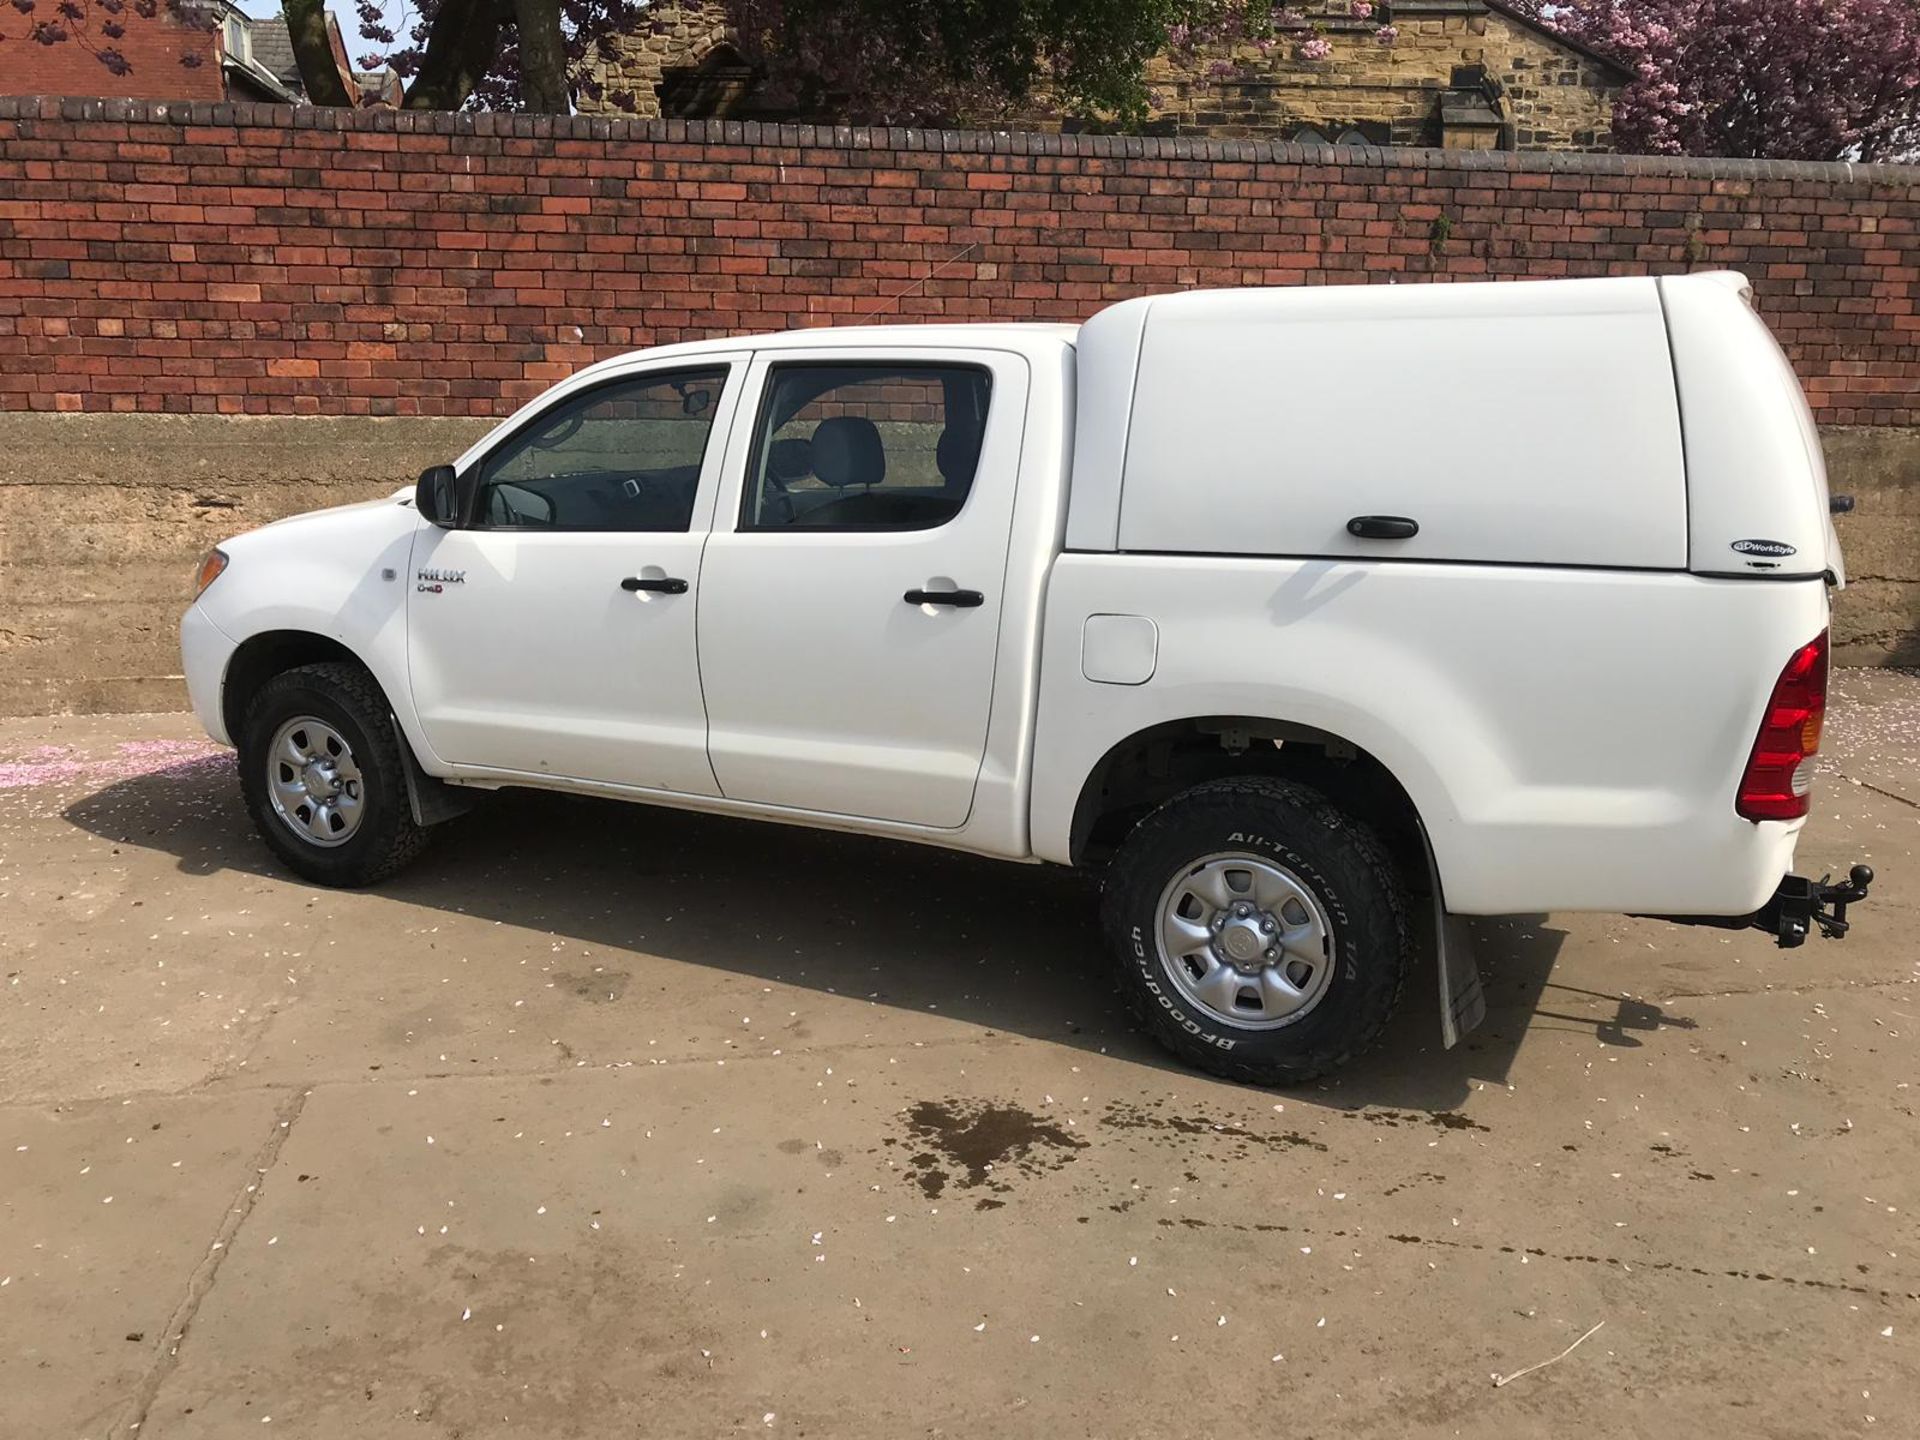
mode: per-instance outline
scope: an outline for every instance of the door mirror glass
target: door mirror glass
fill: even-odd
[[[429,467],[420,474],[416,489],[416,508],[420,515],[432,523],[447,528],[455,527],[458,510],[455,497],[456,474],[453,466],[442,464]]]
[[[436,465],[422,471],[416,486],[415,503],[417,511],[430,522],[443,528],[463,528],[473,524],[473,511],[478,492],[478,472],[476,466],[458,474],[451,465]]]

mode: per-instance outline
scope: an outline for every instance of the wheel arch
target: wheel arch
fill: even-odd
[[[262,631],[241,642],[228,661],[220,690],[221,718],[228,735],[238,742],[247,707],[262,685],[279,674],[302,665],[331,661],[350,663],[368,671],[391,706],[391,694],[364,659],[341,641],[314,632],[291,629]]]
[[[1401,778],[1370,751],[1331,731],[1268,716],[1214,715],[1164,720],[1135,731],[1111,746],[1087,774],[1074,807],[1069,840],[1073,864],[1101,866],[1141,818],[1178,792],[1209,780],[1239,775],[1266,775],[1297,780],[1374,827],[1389,848],[1411,888],[1420,893],[1429,889],[1429,846],[1420,812]]]

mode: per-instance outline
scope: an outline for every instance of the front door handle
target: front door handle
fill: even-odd
[[[913,589],[906,592],[903,598],[906,603],[913,605],[934,605],[961,608],[972,608],[981,606],[984,602],[984,596],[980,591],[961,589],[942,591],[932,591],[921,589]]]
[[[1358,538],[1399,540],[1411,538],[1418,534],[1419,524],[1411,518],[1395,516],[1365,515],[1354,517],[1348,521],[1346,527],[1349,533]]]
[[[687,593],[689,586],[686,580],[672,577],[657,578],[627,577],[620,582],[622,590],[630,592],[646,591],[677,595]]]

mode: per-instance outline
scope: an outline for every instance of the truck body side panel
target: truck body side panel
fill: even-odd
[[[1112,747],[1158,723],[1208,717],[1257,717],[1315,727],[1352,742],[1383,762],[1410,795],[1430,835],[1449,910],[1472,915],[1549,909],[1741,915],[1760,906],[1789,867],[1799,822],[1748,823],[1734,814],[1735,790],[1780,665],[1827,624],[1826,588],[1819,579],[1769,584],[1668,573],[1521,566],[1222,557],[1066,554],[1055,565],[1048,598],[1033,800],[1035,853],[1070,863],[1070,832],[1082,784]],[[1157,668],[1144,684],[1107,684],[1085,679],[1079,657],[1088,616],[1141,615],[1158,627]]]

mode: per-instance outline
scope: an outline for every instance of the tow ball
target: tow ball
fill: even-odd
[[[1772,900],[1752,917],[1751,925],[1773,935],[1780,948],[1795,948],[1804,943],[1812,928],[1817,927],[1824,938],[1843,938],[1849,930],[1848,907],[1865,899],[1875,876],[1871,867],[1864,864],[1852,865],[1845,883],[1832,883],[1829,875],[1817,881],[1791,874],[1782,880]]]

